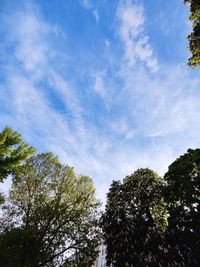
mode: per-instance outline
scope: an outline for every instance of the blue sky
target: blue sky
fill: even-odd
[[[200,139],[200,70],[188,68],[187,61],[189,55],[187,37],[192,28],[188,20],[189,8],[179,0],[158,1],[132,0],[57,0],[14,1],[2,0],[0,10],[0,129],[8,125],[22,133],[25,140],[37,148],[38,152],[53,151],[63,162],[75,167],[76,172],[92,176],[97,190],[97,196],[103,200],[110,184],[113,179],[120,179],[141,167],[150,167],[161,175],[165,173],[169,164],[189,148],[199,147]]]

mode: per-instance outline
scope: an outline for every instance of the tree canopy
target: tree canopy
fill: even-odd
[[[165,200],[168,206],[169,218],[169,241],[171,245],[177,248],[177,254],[180,261],[180,266],[189,266],[191,267],[200,266],[200,231],[199,227],[200,219],[200,149],[189,149],[185,154],[181,156],[174,162],[170,165],[168,171],[164,177],[168,184],[165,194]]]
[[[95,197],[95,192],[92,179],[86,176],[79,176],[75,175],[73,168],[62,164],[50,153],[36,155],[27,160],[25,165],[18,167],[17,172],[14,173],[13,184],[10,193],[9,201],[5,205],[2,219],[3,229],[0,235],[0,261],[2,267],[13,266],[27,267],[40,266],[61,266],[75,255],[83,253],[85,261],[90,262],[94,260],[95,254],[95,249],[98,244],[98,236],[99,234],[97,222],[97,210],[98,204]]]
[[[158,249],[158,244],[162,238],[167,226],[167,216],[165,204],[161,193],[164,186],[164,182],[156,173],[149,169],[139,169],[131,175],[126,177],[122,183],[118,181],[114,181],[111,186],[108,194],[108,198],[105,212],[102,219],[102,226],[103,228],[105,241],[107,245],[107,260],[108,264],[112,263],[114,267],[129,266],[155,266],[159,261],[162,265],[162,259],[160,259],[160,253],[164,253],[164,251]]]
[[[19,167],[26,159],[34,154],[35,150],[34,148],[30,146],[25,142],[23,140],[21,134],[17,132],[12,130],[12,128],[6,127],[5,129],[0,132],[0,182],[2,182],[8,175],[13,173],[17,167]]]
[[[148,267],[153,266],[172,267],[176,266],[185,267],[196,267],[200,266],[200,231],[199,227],[200,219],[200,149],[189,149],[187,152],[172,163],[163,178],[159,177],[156,173],[149,169],[139,169],[131,175],[126,177],[123,182],[115,181],[111,184],[107,197],[106,210],[102,217],[102,226],[105,242],[107,245],[107,261],[108,265],[112,263],[113,267],[129,266]]]
[[[101,236],[100,225],[103,231],[103,236],[107,249],[107,264],[116,267],[128,266],[141,267],[153,267],[157,266],[168,267],[200,267],[200,149],[190,149],[171,164],[163,178],[148,168],[139,169],[121,181],[113,181],[108,192],[106,208],[99,226],[99,204],[95,197],[95,190],[91,178],[83,175],[76,175],[73,168],[59,162],[58,158],[51,153],[47,153],[31,156],[35,150],[23,141],[21,135],[10,128],[5,128],[0,134],[0,179],[1,183],[9,174],[12,174],[12,186],[9,192],[9,196],[1,207],[0,216],[0,266],[5,267],[91,267],[97,254],[96,250]],[[0,194],[0,203],[3,199]]]
[[[192,27],[193,29],[192,33],[188,36],[189,42],[189,48],[192,54],[191,58],[189,58],[188,64],[193,67],[198,66],[199,68],[200,64],[200,1],[198,0],[184,0],[185,3],[189,3],[190,5],[190,19],[192,23]]]

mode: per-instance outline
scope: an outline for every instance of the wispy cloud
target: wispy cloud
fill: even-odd
[[[99,20],[99,13],[97,9],[94,9],[93,12],[92,12],[98,24]]]
[[[17,130],[23,133],[26,139],[36,146],[40,151],[50,150],[59,155],[62,161],[76,167],[76,171],[96,177],[98,172],[104,173],[102,166],[103,155],[108,147],[107,141],[99,139],[94,120],[89,118],[91,112],[89,106],[85,105],[80,101],[77,89],[72,86],[68,78],[63,76],[55,63],[56,58],[62,58],[62,52],[58,52],[52,41],[58,34],[61,42],[64,38],[62,30],[55,25],[51,25],[44,21],[38,13],[33,12],[25,5],[23,12],[17,12],[5,18],[4,23],[7,29],[7,47],[13,47],[13,56],[7,61],[7,65],[4,71],[5,82],[0,85],[2,89],[0,93],[1,101],[1,106],[6,113],[1,112],[0,117],[2,126],[9,124]],[[63,110],[59,110],[54,105],[55,98],[51,99],[51,92],[63,105]],[[98,195],[103,197],[104,193],[101,193],[98,189]],[[6,53],[6,47],[5,48],[1,53]]]
[[[105,39],[105,43],[106,47],[110,47],[110,41],[107,39]]]
[[[82,4],[86,9],[90,9],[91,7],[91,5],[90,0],[81,0]]]
[[[162,174],[166,171],[168,165],[189,147],[197,147],[200,142],[200,107],[199,103],[200,95],[199,89],[200,79],[185,67],[174,63],[161,64],[156,57],[156,52],[151,44],[151,36],[147,35],[146,26],[145,7],[135,1],[120,1],[117,8],[111,29],[109,20],[107,27],[111,32],[101,34],[103,42],[95,42],[95,47],[83,45],[83,49],[79,61],[73,61],[68,48],[69,37],[73,38],[72,29],[71,36],[60,24],[47,22],[38,6],[30,7],[27,2],[22,9],[12,11],[8,16],[5,12],[0,28],[4,27],[6,35],[4,42],[0,47],[2,56],[6,59],[3,66],[0,70],[4,78],[0,80],[0,119],[2,127],[8,125],[23,133],[27,141],[36,146],[40,152],[48,150],[52,151],[59,156],[62,161],[74,166],[77,171],[93,177],[97,188],[98,196],[103,199],[112,179],[120,179],[140,167],[149,167]],[[83,56],[88,60],[91,50],[97,60],[93,62],[85,61],[92,66],[84,65],[85,71],[83,79],[76,73],[72,75],[72,65],[78,68]],[[84,0],[84,5],[90,12],[89,16],[97,9],[88,1]],[[94,23],[97,31],[101,21]],[[73,40],[75,54],[77,51],[76,42]],[[79,32],[81,43],[84,34]],[[58,48],[57,43],[62,43],[62,49]],[[99,9],[96,14],[102,14]]]
[[[93,5],[91,0],[81,0],[82,6],[86,9],[92,12],[93,15],[97,23],[99,23],[100,17],[98,9],[94,8],[94,5]]]
[[[117,14],[118,19],[120,27],[119,28],[119,35],[121,40],[125,46],[125,54],[124,56],[125,60],[130,67],[134,67],[138,60],[144,63],[151,71],[155,71],[157,68],[157,61],[152,48],[149,41],[149,38],[145,32],[145,17],[144,10],[143,6],[135,3],[135,1],[125,0],[126,1],[121,1],[118,7]]]
[[[99,94],[102,98],[108,98],[106,97],[107,95],[107,90],[106,86],[104,82],[104,80],[106,76],[106,71],[105,69],[96,73],[94,73],[94,88],[95,92]]]

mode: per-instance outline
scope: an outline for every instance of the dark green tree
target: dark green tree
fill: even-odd
[[[70,259],[73,255],[81,254],[87,256],[89,260],[94,260],[95,256],[94,250],[98,244],[99,231],[98,226],[98,204],[95,197],[95,190],[91,178],[84,176],[79,176],[75,175],[73,168],[62,164],[50,153],[35,156],[27,160],[26,164],[18,168],[14,174],[13,183],[10,193],[10,197],[9,202],[5,204],[3,216],[3,229],[1,226],[0,250],[4,251],[3,256],[0,252],[0,262],[2,267],[13,266],[18,262],[20,267],[61,266]],[[6,265],[1,264],[6,257],[7,259]],[[26,253],[31,250],[34,253]],[[12,254],[9,252],[12,247]]]
[[[113,181],[113,182],[110,187],[109,192],[107,195],[107,199],[106,210],[102,218],[102,223],[101,223],[103,231],[104,239],[106,243],[107,247],[107,264],[109,267],[111,263],[113,263],[123,256],[120,254],[123,250],[123,244],[122,240],[124,240],[124,236],[123,231],[125,223],[123,219],[125,211],[124,205],[123,192],[123,186],[120,181]]]
[[[38,266],[37,263],[37,256],[39,252],[40,248],[37,243],[34,234],[34,232],[29,229],[15,228],[13,228],[8,230],[8,229],[4,230],[4,232],[0,234],[0,266],[5,267],[14,267],[12,266],[19,267],[25,266],[27,267]]]
[[[200,64],[200,1],[198,0],[184,0],[185,3],[189,3],[190,5],[190,19],[192,23],[192,27],[193,29],[192,33],[188,36],[189,42],[189,48],[192,54],[191,58],[189,58],[188,64],[193,67],[198,66],[199,68]]]
[[[141,267],[154,266],[170,266],[165,263],[165,256],[162,255],[168,252],[167,251],[164,239],[166,229],[168,225],[167,218],[167,211],[162,196],[162,191],[165,186],[163,181],[156,173],[149,169],[140,169],[124,179],[122,183],[114,181],[111,186],[107,198],[106,210],[102,218],[102,226],[104,234],[105,243],[107,244],[107,261],[108,265],[112,263],[114,267],[129,266]]]
[[[164,177],[168,184],[165,193],[165,200],[168,206],[169,218],[168,241],[171,247],[171,254],[175,256],[180,266],[194,267],[200,266],[200,227],[199,229],[200,221],[200,149],[189,149],[185,154],[181,156],[174,162],[170,165],[168,171]]]
[[[35,151],[35,149],[27,144],[27,143],[23,141],[21,134],[17,132],[12,130],[12,128],[7,127],[1,132],[0,133],[0,182],[4,182],[3,181],[9,174],[13,174],[13,173],[16,169],[18,167],[29,157],[33,155]]]

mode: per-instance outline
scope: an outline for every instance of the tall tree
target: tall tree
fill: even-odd
[[[107,245],[107,263],[110,264],[112,263],[114,267],[129,266],[141,267],[144,266],[159,266],[158,263],[165,267],[164,257],[159,257],[166,252],[163,241],[162,243],[167,225],[167,211],[162,196],[162,191],[164,187],[163,181],[156,173],[149,169],[139,169],[131,175],[125,178],[122,183],[114,181],[111,186],[107,198],[107,203],[105,212],[102,219],[102,224],[105,241]],[[161,242],[164,246],[159,246]]]
[[[60,266],[75,254],[81,253],[87,255],[88,259],[93,260],[95,256],[95,249],[98,243],[97,210],[98,204],[95,198],[95,192],[91,178],[84,176],[76,176],[73,169],[67,165],[63,165],[50,153],[35,156],[29,159],[26,164],[18,168],[14,175],[14,179],[10,195],[10,203],[5,208],[4,217],[7,218],[7,225],[2,233],[2,242],[0,242],[0,250],[4,247],[4,255],[0,255],[0,262],[7,259],[10,265],[1,265],[2,267],[9,266],[31,267],[36,266]],[[23,233],[16,243],[17,247],[15,256],[15,248],[11,257],[8,259],[6,255],[9,251],[6,252],[4,244],[10,240],[12,241],[12,237],[17,239],[15,234],[19,235],[19,231]],[[34,253],[29,253],[29,251],[34,251]],[[19,261],[17,266],[16,259]],[[19,255],[23,255],[22,259]],[[7,235],[10,239],[8,241]]]
[[[12,130],[12,128],[7,127],[2,131],[0,133],[0,182],[2,182],[8,175],[13,173],[17,167],[19,167],[26,159],[34,154],[35,150],[34,148],[30,146],[25,142],[23,140],[21,134],[17,132]]]
[[[193,67],[198,66],[199,68],[200,64],[200,1],[198,0],[184,0],[185,3],[189,3],[190,5],[190,19],[192,23],[192,27],[193,29],[192,33],[188,36],[189,42],[189,48],[192,54],[191,58],[189,58],[188,64]]]
[[[125,237],[124,236],[123,230],[125,225],[125,222],[123,218],[125,212],[123,194],[123,186],[120,181],[113,181],[113,182],[110,187],[109,192],[107,196],[107,200],[106,209],[105,213],[103,214],[102,221],[101,226],[102,224],[104,238],[107,246],[107,265],[109,266],[115,262],[120,260],[117,259],[122,257],[121,253],[123,250],[123,241]]]
[[[174,162],[170,165],[168,171],[164,177],[168,184],[165,194],[165,200],[168,205],[169,215],[169,227],[168,232],[169,242],[172,248],[175,253],[180,266],[194,267],[200,266],[200,227],[199,229],[200,221],[200,149],[189,149],[185,154],[181,156]]]

